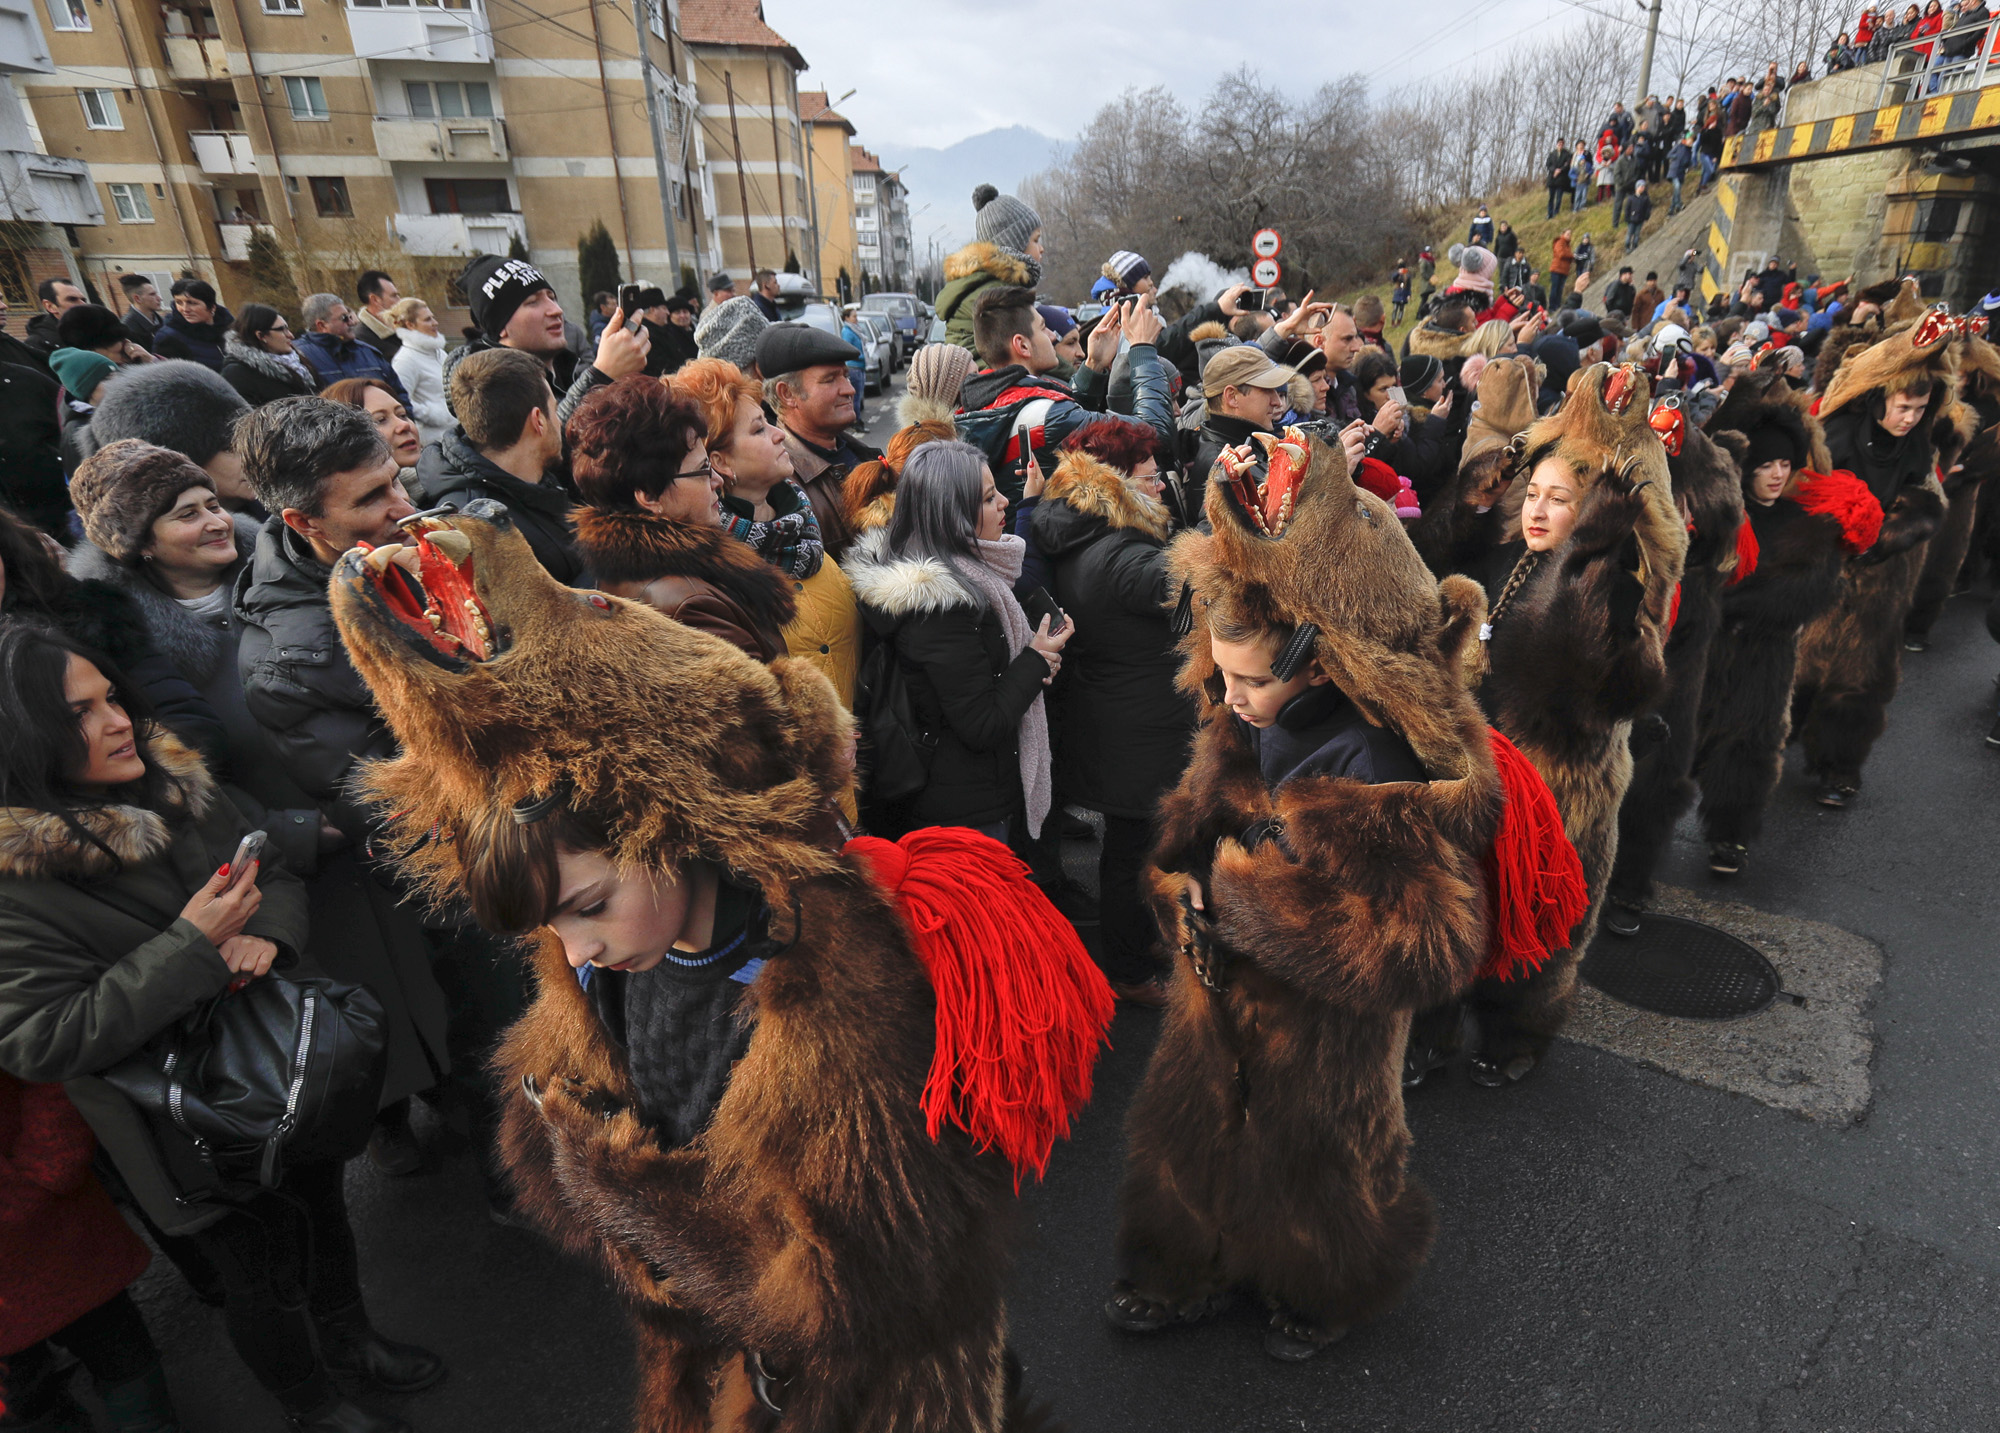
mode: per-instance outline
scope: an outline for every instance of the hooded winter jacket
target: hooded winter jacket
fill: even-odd
[[[302,371],[275,355],[245,342],[232,331],[224,335],[225,358],[220,370],[221,376],[254,408],[288,396],[308,396],[319,391],[309,368]]]
[[[559,582],[571,586],[587,586],[586,571],[568,522],[574,498],[552,473],[539,484],[529,484],[502,469],[473,447],[462,428],[455,426],[443,438],[422,449],[415,473],[428,503],[460,510],[475,499],[488,498],[504,504],[544,568]]]
[[[188,323],[176,309],[167,313],[156,333],[153,350],[158,357],[192,360],[219,373],[225,359],[225,337],[235,318],[226,308],[218,306],[207,323]]]
[[[1033,286],[1037,276],[1036,268],[1024,255],[981,241],[966,246],[946,258],[942,270],[947,283],[937,296],[936,314],[946,322],[946,340],[976,354],[974,327],[975,302],[979,294],[991,286]]]
[[[226,860],[250,826],[232,802],[223,798],[197,757],[170,734],[148,737],[149,754],[179,782],[180,792],[157,810],[116,800],[81,816],[119,859],[77,839],[57,815],[30,807],[0,807],[0,1067],[25,1081],[61,1082],[148,1215],[167,1233],[181,1233],[211,1222],[220,1213],[178,1204],[150,1130],[134,1106],[96,1076],[223,991],[234,977],[211,940],[179,912]],[[280,967],[293,967],[307,945],[307,903],[300,882],[275,859],[266,859],[256,877],[264,899],[242,932],[277,944]]]
[[[1168,515],[1160,501],[1141,493],[1125,475],[1084,453],[1068,453],[1049,481],[1032,519],[1032,543],[1053,568],[1053,596],[1076,623],[1076,633],[1065,650],[1057,783],[1068,798],[1108,816],[1150,820],[1159,795],[1177,782],[1187,760],[1194,711],[1174,683],[1181,662],[1169,622],[1175,591],[1167,566]]]
[[[874,640],[893,642],[919,726],[936,743],[928,783],[899,814],[902,830],[938,825],[975,827],[1003,822],[1024,807],[1019,751],[1021,723],[1049,673],[1048,664],[1031,645],[1010,658],[1005,632],[998,614],[981,606],[972,588],[937,559],[896,557],[888,548],[887,526],[860,535],[842,563]]]

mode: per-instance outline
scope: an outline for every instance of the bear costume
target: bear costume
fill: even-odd
[[[531,942],[537,997],[497,1053],[502,1155],[523,1214],[607,1273],[631,1316],[641,1371],[635,1426],[647,1432],[886,1429],[948,1433],[1022,1426],[1003,1309],[1013,1194],[1084,1100],[1113,999],[1085,952],[1000,846],[967,831],[835,845],[831,807],[848,782],[851,723],[825,677],[803,659],[765,664],[636,602],[557,585],[498,504],[480,500],[451,516],[413,518],[410,542],[348,553],[335,569],[332,600],[343,638],[399,740],[402,754],[367,771],[366,789],[389,813],[387,842],[404,871],[441,897],[523,887],[539,878],[528,841],[572,817],[595,824],[604,856],[620,871],[673,870],[690,858],[711,862],[736,898],[762,903],[748,931],[757,960],[733,968],[735,1011],[693,1031],[724,1058],[694,1074],[713,1083],[712,1104],[656,1116],[647,1096],[657,1063],[685,1047],[633,1019],[628,982],[623,1019],[609,1020],[600,987],[640,978],[611,969],[571,970],[561,939],[544,926]],[[956,890],[981,903],[998,941],[951,950]]]

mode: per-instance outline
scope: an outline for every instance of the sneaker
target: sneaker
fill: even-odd
[[[1641,912],[1639,908],[1616,901],[1607,901],[1602,916],[1603,927],[1612,933],[1622,937],[1630,937],[1638,934],[1641,926]]]
[[[1747,855],[1747,848],[1740,844],[1725,842],[1714,842],[1709,845],[1708,858],[1709,868],[1714,875],[1726,877],[1737,875],[1742,871]]]
[[[1835,809],[1845,808],[1858,793],[1858,788],[1842,784],[1830,778],[1823,781],[1816,793],[1814,799],[1823,806]]]
[[[1912,634],[1906,634],[1903,644],[1904,651],[1912,653],[1922,653],[1928,651],[1930,644],[1926,638]]]
[[[381,1173],[394,1177],[406,1177],[419,1173],[423,1166],[423,1156],[413,1131],[406,1117],[397,1123],[375,1125],[370,1135],[366,1151],[370,1161]]]

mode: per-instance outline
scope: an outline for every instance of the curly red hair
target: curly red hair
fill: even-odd
[[[1148,425],[1116,419],[1101,419],[1086,424],[1071,435],[1062,445],[1063,450],[1084,453],[1129,476],[1139,464],[1149,458],[1160,461],[1160,444],[1157,436]]]
[[[572,477],[583,500],[596,508],[637,510],[636,496],[658,497],[677,477],[688,452],[703,438],[705,426],[701,411],[656,380],[635,374],[594,389],[572,416],[567,427]]]
[[[701,358],[687,363],[674,374],[662,381],[670,387],[676,397],[698,409],[706,423],[706,445],[710,452],[727,452],[732,438],[741,400],[761,403],[763,388],[759,382],[746,376],[733,364],[720,358]]]

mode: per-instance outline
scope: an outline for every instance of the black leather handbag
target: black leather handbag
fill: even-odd
[[[891,808],[922,791],[928,782],[939,739],[920,723],[892,637],[879,641],[864,660],[857,675],[854,708],[855,722],[862,737],[860,785],[863,805],[873,813],[869,822],[871,829],[879,829]]]
[[[380,1002],[367,988],[316,977],[296,979],[269,973],[218,996],[162,1033],[137,1053],[100,1073],[104,1079],[148,1115],[170,1169],[187,1192],[253,1184],[268,1188],[278,1185],[286,1156],[343,1159],[359,1154],[366,1145],[379,1101],[386,1063],[387,1022]]]

